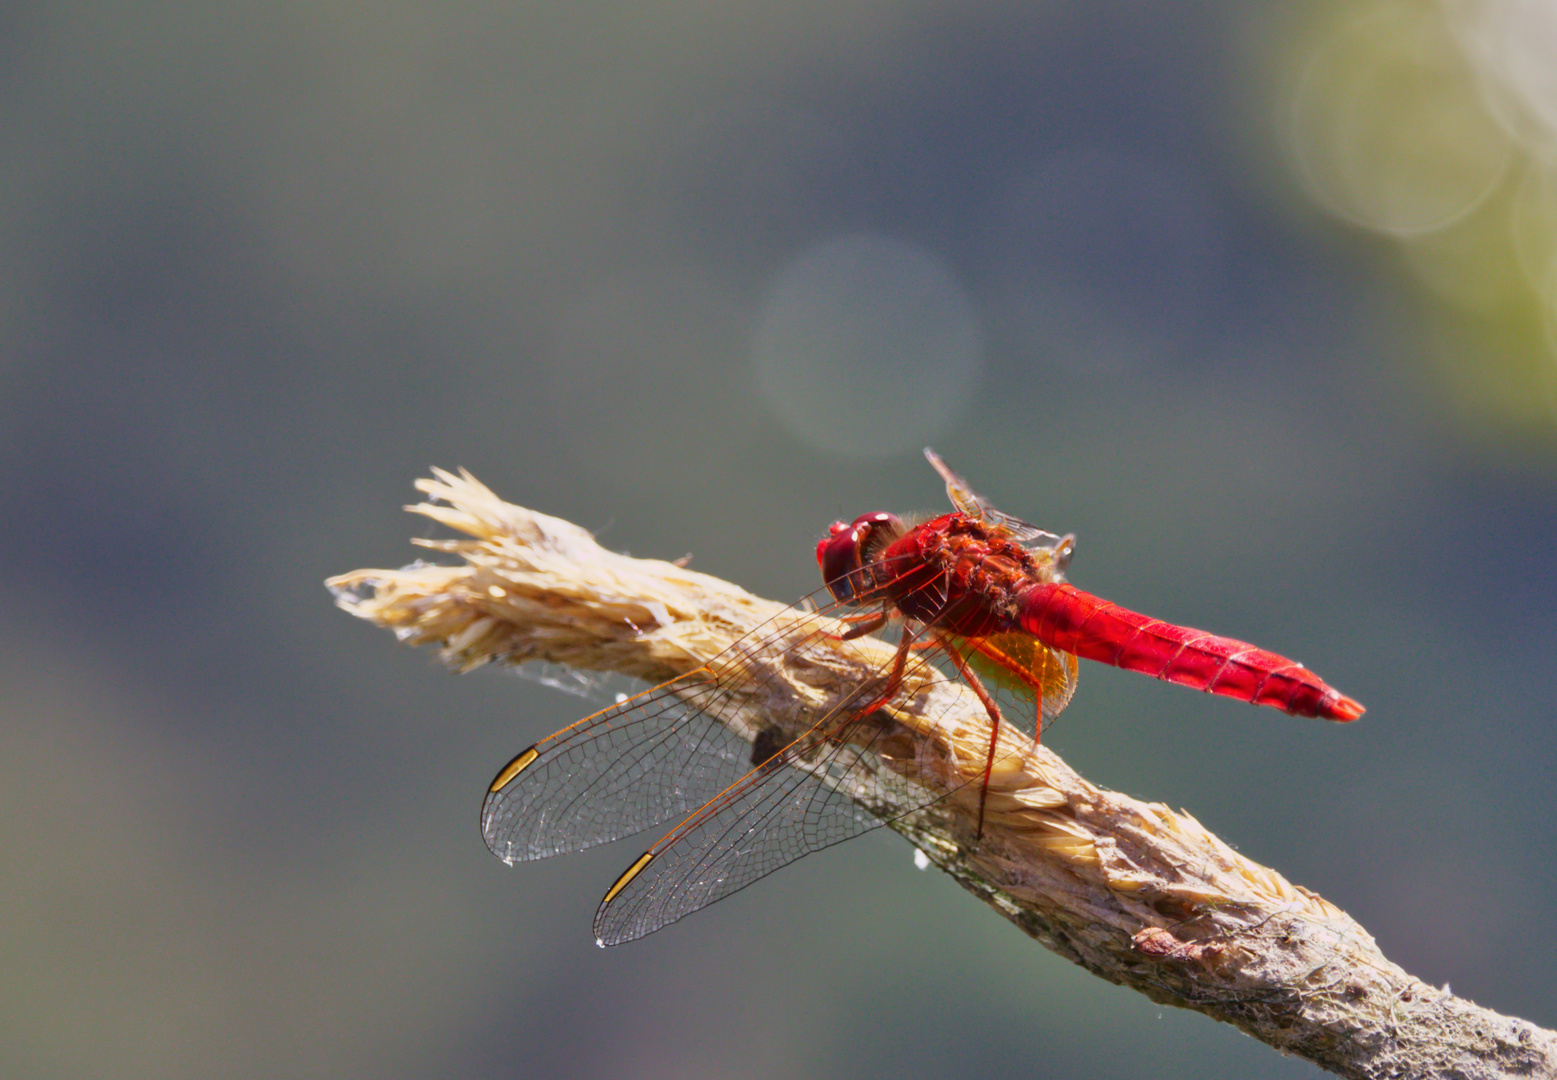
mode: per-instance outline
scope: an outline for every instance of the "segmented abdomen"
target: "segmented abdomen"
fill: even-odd
[[[1301,664],[1247,643],[1146,617],[1064,583],[1041,583],[1026,589],[1018,596],[1017,621],[1022,628],[1053,647],[1090,659],[1185,686],[1277,708],[1296,715],[1343,721],[1355,720],[1364,710],[1358,702],[1334,690]]]

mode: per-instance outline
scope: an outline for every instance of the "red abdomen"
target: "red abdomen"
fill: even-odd
[[[1181,685],[1281,709],[1296,715],[1350,722],[1365,711],[1358,702],[1339,693],[1297,662],[1240,641],[1149,618],[1064,583],[1034,583],[1018,595],[1017,624],[1055,649]]]

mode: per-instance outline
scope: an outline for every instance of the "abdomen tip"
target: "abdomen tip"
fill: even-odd
[[[1344,695],[1338,695],[1336,700],[1328,705],[1324,713],[1325,718],[1341,722],[1348,722],[1356,720],[1365,712],[1365,708],[1356,700]]]

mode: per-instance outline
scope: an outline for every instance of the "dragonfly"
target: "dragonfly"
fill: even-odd
[[[943,480],[954,511],[913,525],[885,511],[833,523],[815,547],[824,587],[692,671],[600,710],[529,747],[506,764],[489,786],[480,817],[484,840],[508,864],[583,849],[677,822],[615,880],[596,910],[596,942],[608,946],[644,936],[735,892],[786,864],[947,798],[948,785],[981,783],[973,843],[984,833],[984,796],[1000,754],[1011,752],[1001,727],[1010,724],[1034,739],[1074,696],[1080,658],[1100,662],[1165,681],[1306,717],[1352,722],[1365,710],[1295,661],[1237,640],[1149,618],[1083,591],[1064,580],[1076,542],[1006,514],[970,489],[930,448],[924,454]],[[989,718],[987,749],[972,770],[948,768],[894,712],[947,682],[966,689]],[[831,691],[803,692],[840,648],[875,675]]]

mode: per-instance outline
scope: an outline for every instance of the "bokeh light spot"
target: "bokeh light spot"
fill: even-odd
[[[1474,209],[1501,181],[1512,157],[1512,147],[1505,131],[1486,111],[1472,69],[1436,9],[1387,1],[1362,8],[1333,32],[1314,55],[1296,92],[1291,145],[1312,194],[1334,214],[1366,228],[1402,237],[1443,229]]]
[[[1443,6],[1450,30],[1475,69],[1486,108],[1519,143],[1548,158],[1557,150],[1557,6],[1549,0],[1445,0]]]

